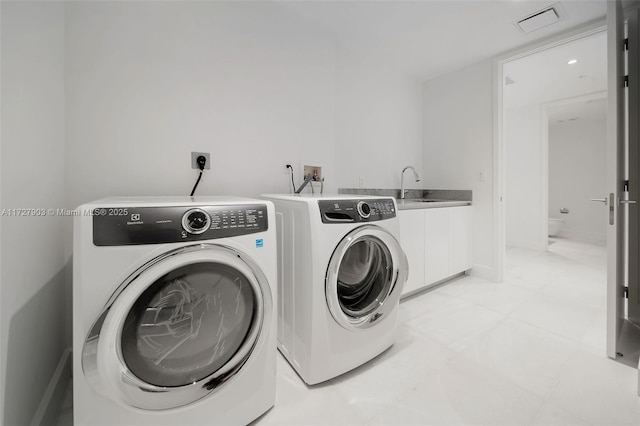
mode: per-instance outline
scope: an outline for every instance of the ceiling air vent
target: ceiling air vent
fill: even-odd
[[[560,4],[557,3],[546,8],[536,12],[522,19],[515,23],[516,27],[521,31],[525,33],[529,33],[560,21],[560,20],[564,19],[564,12]]]

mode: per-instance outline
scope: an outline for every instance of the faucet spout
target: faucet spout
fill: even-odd
[[[401,183],[400,198],[402,199],[406,198],[405,197],[404,180],[404,172],[408,169],[412,171],[414,173],[415,181],[417,182],[421,181],[418,174],[413,166],[407,166],[402,170],[401,177]]]

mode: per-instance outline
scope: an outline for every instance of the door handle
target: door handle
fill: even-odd
[[[592,198],[591,201],[600,202],[605,203],[603,204],[607,205],[607,198]]]
[[[636,201],[634,200],[619,200],[619,204],[636,204]]]
[[[608,198],[594,198],[590,200],[592,201],[601,202],[607,206],[609,211],[609,224],[614,226],[615,220],[615,193],[610,193]],[[619,200],[619,203],[632,204],[636,201],[624,200]]]

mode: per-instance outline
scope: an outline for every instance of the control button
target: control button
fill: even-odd
[[[201,234],[205,232],[210,227],[211,223],[211,219],[208,213],[201,209],[196,208],[188,211],[183,215],[182,222],[183,228],[188,232],[192,234]]]
[[[371,213],[371,209],[369,205],[365,202],[364,201],[360,201],[357,205],[357,210],[360,216],[364,218],[369,218]]]

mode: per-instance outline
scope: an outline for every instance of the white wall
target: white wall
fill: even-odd
[[[400,188],[400,173],[405,166],[412,165],[422,175],[423,150],[422,131],[422,107],[421,80],[401,73],[379,60],[373,61],[356,48],[340,46],[338,52],[336,126],[336,179],[341,187]],[[424,188],[429,182],[414,183],[412,175],[407,177],[407,188]]]
[[[504,122],[505,192],[505,238],[507,246],[537,250],[546,250],[547,244],[544,236],[546,215],[542,212],[543,198],[546,194],[544,174],[546,170],[543,165],[543,150],[542,135],[543,125],[541,104],[506,109],[504,113]]]
[[[561,218],[565,221],[559,236],[602,244],[606,242],[606,208],[600,203],[591,202],[590,198],[603,198],[606,194],[606,171],[603,162],[606,157],[606,117],[596,120],[566,121],[562,123],[552,123],[549,128],[549,217]],[[560,208],[567,208],[570,214],[560,214]]]
[[[290,177],[283,172],[285,163],[294,164],[299,185],[302,164],[322,165],[326,192],[361,182],[368,187],[399,188],[401,168],[411,163],[422,173],[422,87],[420,81],[365,59],[356,51],[337,46],[330,33],[275,4],[264,2],[2,2],[2,148],[0,185],[2,207],[71,208],[90,200],[112,195],[188,195],[197,175],[189,166],[191,151],[211,152],[212,169],[203,176],[197,195],[257,195],[268,192],[289,192]],[[27,424],[62,352],[69,344],[71,218],[51,216],[39,219],[2,217],[2,284],[2,382],[7,391],[3,403],[3,424]]]
[[[262,193],[290,191],[290,177],[283,172],[285,163],[294,164],[299,185],[302,162],[314,162],[323,167],[327,192],[338,187],[334,177],[335,105],[335,43],[330,35],[275,4],[262,2],[75,2],[68,5],[67,26],[67,183],[69,204],[73,205],[106,196],[129,195],[188,195],[197,176],[190,166],[190,151],[211,152],[211,169],[203,177],[196,195],[225,195],[258,196]]]
[[[1,65],[2,107],[1,126],[2,147],[0,187],[2,209],[64,208],[64,110],[64,39],[65,5],[59,2],[1,2]],[[63,228],[67,218],[50,215],[43,217],[24,216],[18,217],[4,214],[1,219],[1,307],[0,312],[2,360],[3,413],[0,422],[6,425],[20,425],[29,424],[57,364],[66,346],[64,333],[66,313],[64,270],[65,260],[62,244],[65,238]]]
[[[424,185],[431,188],[446,189],[471,189],[473,193],[474,236],[473,252],[474,272],[490,277],[496,276],[493,248],[497,232],[493,225],[493,84],[492,60],[486,60],[463,69],[426,82],[423,87],[424,111],[424,154],[423,159]]]
[[[318,162],[327,176],[333,176],[335,125],[335,48],[333,39],[325,32],[284,12],[275,4],[182,3],[2,2],[2,146],[0,188],[2,208],[67,208],[95,198],[112,195],[188,194],[197,175],[188,167],[191,150],[212,152],[212,170],[204,176],[198,194],[229,194],[256,196],[264,192],[288,192],[290,179],[283,171],[285,162],[298,166],[303,159]],[[2,424],[29,424],[62,353],[70,343],[69,259],[71,236],[70,217],[3,217],[1,225],[1,272]],[[329,180],[326,187],[338,187]]]

